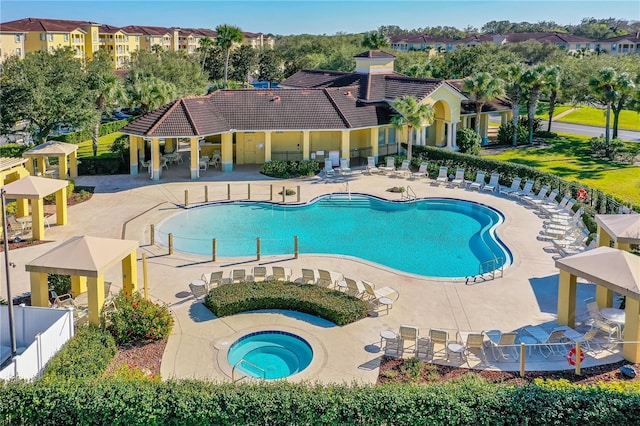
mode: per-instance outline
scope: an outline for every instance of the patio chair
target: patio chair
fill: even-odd
[[[303,267],[302,271],[302,275],[301,282],[307,284],[315,284],[316,282],[315,271],[311,269],[304,269]]]
[[[550,192],[546,196],[541,199],[537,199],[531,200],[529,202],[537,207],[539,207],[547,205],[552,206],[557,204],[556,198],[558,194],[558,190],[555,189]]]
[[[458,168],[455,175],[454,179],[448,184],[453,187],[457,186],[460,187],[464,185],[465,181],[464,177],[465,169],[463,168]]]
[[[493,358],[497,361],[500,356],[503,360],[507,360],[510,355],[514,360],[518,360],[518,352],[516,346],[517,333],[511,332],[503,333],[499,331],[495,332],[489,331],[484,334],[489,338],[489,342],[491,346]]]
[[[25,230],[22,223],[18,222],[14,215],[9,215],[11,216],[7,216],[7,222],[6,226],[7,226],[10,237],[8,238],[13,239],[22,236]]]
[[[485,184],[485,180],[486,172],[482,171],[478,171],[476,177],[475,181],[470,183],[468,187],[471,190],[476,189],[479,191],[483,188]]]
[[[395,158],[393,157],[386,157],[386,165],[381,167],[379,167],[379,170],[385,173],[390,172],[394,172],[395,170]]]
[[[206,297],[208,293],[207,287],[205,283],[199,284],[195,283],[191,282],[193,283],[189,283],[190,292],[191,292],[196,300],[198,300],[202,299]]]
[[[485,184],[482,189],[483,190],[494,192],[499,188],[499,184],[500,174],[498,173],[492,173],[490,177],[490,179],[489,183]]]
[[[429,333],[430,343],[430,352],[433,358],[435,354],[443,352],[446,357],[447,353],[447,347],[449,339],[448,331],[444,330],[436,329],[430,329]],[[436,345],[441,345],[443,348],[436,351]]]
[[[409,160],[403,160],[400,169],[396,170],[395,173],[397,175],[402,175],[404,176],[412,172],[409,170],[410,162]]]
[[[426,177],[427,175],[428,163],[426,162],[422,162],[419,167],[419,170],[410,174],[410,178],[413,179],[417,178]]]
[[[335,287],[336,285],[335,281],[332,277],[330,272],[325,270],[320,270],[319,268],[318,273],[319,277],[317,283],[319,285],[326,287]]]
[[[532,204],[538,202],[539,200],[543,200],[549,189],[548,185],[543,185],[540,189],[537,194],[533,195],[529,194],[530,195],[524,195],[520,198],[524,201],[529,204]]]
[[[221,158],[219,154],[214,154],[209,161],[209,166],[214,167],[212,168],[218,169],[220,168],[221,160]]]
[[[349,159],[345,158],[340,158],[340,165],[339,170],[341,174],[351,174],[352,172],[351,168],[349,166]]]
[[[145,161],[141,159],[140,160],[140,164],[142,168],[146,168],[150,173],[151,168],[150,170],[151,160]]]
[[[346,284],[346,291],[349,295],[360,298],[363,298],[366,294],[365,288],[360,284],[354,280],[346,277],[345,276],[344,281]]]
[[[545,345],[540,347],[540,352],[545,358],[553,354],[559,356],[565,356],[568,350],[567,347],[568,339],[565,334],[565,329],[556,329],[551,332],[548,336],[546,340],[539,342]],[[546,348],[550,353],[546,356],[544,354],[543,348]]]
[[[439,173],[436,179],[436,184],[440,184],[441,183],[446,184],[448,181],[448,168],[445,166],[441,166],[439,169]]]
[[[273,279],[277,281],[289,281],[291,276],[291,271],[283,267],[274,266],[273,268],[272,266]]]
[[[252,273],[253,281],[256,282],[261,282],[265,281],[267,274],[267,268],[263,266],[257,266],[252,268]]]
[[[484,349],[484,335],[481,333],[469,333],[466,338],[465,345],[465,357],[468,364],[468,356],[473,353],[481,362],[486,362],[486,355]],[[474,351],[478,351],[478,354],[475,354]]]
[[[331,177],[335,176],[335,171],[334,171],[332,163],[330,159],[325,159],[325,165],[324,169],[325,177]]]
[[[168,160],[167,158],[164,158],[160,159],[160,169],[162,169],[163,168],[168,170]]]
[[[361,282],[367,295],[371,298],[379,299],[384,297],[389,298],[395,301],[400,297],[398,291],[391,287],[387,286],[380,289],[376,289],[374,284],[368,281],[362,280]]]
[[[207,282],[209,289],[216,287],[217,287],[223,284],[223,271],[214,271],[216,272],[211,272],[208,282]],[[206,278],[205,281],[207,281]]]
[[[385,345],[384,349],[385,355],[390,356],[394,356],[398,358],[402,358],[404,350],[404,341],[400,336],[394,337],[396,338],[385,339]]]
[[[375,157],[371,156],[367,156],[367,163],[366,170],[369,174],[381,172],[380,171],[376,165],[375,162]]]
[[[557,211],[555,212],[564,210],[566,206],[570,199],[570,196],[564,196],[561,201],[557,202],[553,205],[549,204],[543,204],[539,206],[541,216],[542,215],[547,216],[551,214],[550,212]]]
[[[519,196],[531,195],[533,194],[532,189],[533,189],[534,181],[530,180],[526,181],[524,186],[521,190],[512,192],[508,195]]]
[[[502,194],[507,194],[507,195],[511,194],[520,190],[520,186],[522,179],[519,177],[515,177],[512,182],[511,186],[509,187],[500,187],[499,191],[501,195]]]
[[[580,207],[576,212],[572,211],[576,201],[575,199],[570,199],[564,207],[560,207],[551,209],[545,209],[545,211],[550,218],[549,220],[554,221],[560,221],[569,219],[573,217],[580,210],[580,217],[584,212],[584,208]]]
[[[231,271],[231,283],[235,283],[244,282],[246,281],[246,271],[243,269],[236,269]]]
[[[621,331],[619,325],[611,323],[603,319],[595,318],[593,324],[593,328],[595,328],[602,332],[606,335],[609,342],[613,342],[615,340],[619,340],[621,337]]]
[[[596,328],[592,328],[583,334],[581,334],[571,328],[571,332],[569,335],[569,330],[565,330],[565,336],[569,339],[574,343],[580,343],[583,350],[597,354],[601,351],[602,347],[600,343],[595,339],[600,329]]]
[[[419,332],[417,327],[409,325],[401,325],[398,333],[400,337],[403,341],[403,350],[407,349],[405,344],[410,343],[409,348],[413,348],[411,351],[415,353],[417,350],[417,341]]]

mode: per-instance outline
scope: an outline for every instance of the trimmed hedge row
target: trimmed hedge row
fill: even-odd
[[[50,360],[46,367],[41,380],[55,382],[77,379],[91,379],[97,377],[104,372],[109,364],[116,354],[117,350],[115,341],[110,333],[103,329],[91,326],[78,328],[75,336],[69,340],[65,346]],[[0,416],[0,425],[2,422],[2,416]]]
[[[93,135],[93,129],[92,128],[47,138],[50,140],[56,140],[71,143],[78,143],[83,141],[92,139]],[[99,129],[99,136],[103,136],[118,131],[128,123],[131,119],[126,119],[124,120],[120,120],[108,122],[109,123],[100,124]]]
[[[273,160],[272,161],[264,163],[261,169],[261,173],[267,176],[279,178],[288,178],[302,176],[312,176],[318,173],[319,169],[320,169],[318,161],[314,160],[293,161]]]
[[[0,157],[20,158],[25,151],[30,150],[31,146],[19,144],[7,144],[0,146]]]
[[[78,168],[78,175],[109,175],[129,173],[129,165],[122,161],[121,155],[114,153],[110,154],[106,154],[96,157],[91,156],[89,157],[83,157],[79,163]]]
[[[366,302],[341,292],[314,285],[275,281],[268,281],[259,283],[249,282],[222,286],[212,289],[207,296],[204,303],[216,316],[223,317],[246,311],[265,309],[281,309],[297,311],[321,317],[338,325],[345,325],[366,317],[369,308]]]
[[[110,379],[69,383],[39,382],[32,384],[17,382],[0,384],[0,424],[79,425],[199,425],[204,424],[227,425],[424,425],[527,425],[638,424],[640,420],[640,393],[613,392],[595,387],[587,389],[548,389],[534,385],[519,387],[495,386],[473,376],[456,381],[434,385],[385,385],[381,386],[298,384],[280,382],[257,384],[218,384],[188,380],[163,382]]]

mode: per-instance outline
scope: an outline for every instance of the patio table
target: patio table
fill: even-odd
[[[620,325],[624,325],[626,316],[625,315],[625,310],[616,308],[602,308],[600,311],[601,315],[607,320],[615,323]]]

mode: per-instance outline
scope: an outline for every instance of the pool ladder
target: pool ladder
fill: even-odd
[[[241,359],[235,363],[232,369],[232,382],[235,382],[235,371],[238,366],[243,363],[245,363],[250,366],[258,370],[262,373],[262,377],[264,381],[266,378],[266,371],[255,364],[243,358]]]
[[[402,199],[411,200],[416,200],[417,198],[417,196],[411,186],[407,186],[406,191],[401,194],[402,195]]]
[[[467,277],[467,284],[472,277],[473,282],[477,282],[478,279],[481,279],[482,281],[493,280],[496,278],[496,271],[500,271],[500,279],[504,274],[503,268],[504,268],[504,257],[495,257],[479,264],[478,273],[476,276],[471,277]],[[499,267],[496,265],[500,265]]]

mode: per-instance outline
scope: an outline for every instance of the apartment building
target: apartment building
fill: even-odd
[[[258,33],[244,32],[245,41],[244,42],[245,44],[257,49],[265,48],[269,48],[273,49],[275,44],[275,40],[273,37],[266,35],[262,33]]]
[[[13,31],[3,28],[3,30],[0,34],[0,63],[10,56],[17,56],[24,59],[25,51],[25,41],[26,33],[19,30]]]
[[[614,37],[596,42],[596,48],[600,51],[615,55],[635,53],[640,53],[640,32],[635,32],[637,33]]]
[[[454,49],[455,40],[450,39],[443,37],[434,36],[426,34],[400,34],[389,36],[390,44],[391,49],[401,51],[428,51],[432,55],[437,53],[450,51]]]

